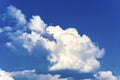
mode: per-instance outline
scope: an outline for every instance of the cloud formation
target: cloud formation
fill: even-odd
[[[0,80],[14,80],[10,73],[8,72],[6,72],[0,69]]]
[[[60,75],[54,75],[54,76],[50,74],[37,74],[36,75],[35,70],[27,70],[21,71],[11,72],[7,72],[3,70],[0,70],[0,80],[15,80],[20,79],[24,80],[22,79],[29,80],[68,80],[68,78],[60,78],[59,79]]]
[[[98,60],[97,59],[97,58],[101,58],[104,53],[104,49],[101,50],[96,46],[94,44],[90,39],[89,37],[84,34],[82,35],[78,34],[77,30],[74,28],[69,28],[65,30],[64,30],[59,26],[49,26],[47,29],[48,34],[54,35],[53,36],[54,40],[55,38],[55,42],[54,49],[49,51],[51,51],[50,57],[49,55],[48,57],[49,61],[53,63],[54,64],[50,67],[50,71],[51,70],[68,69],[77,70],[81,72],[90,72],[95,70],[99,68],[100,64]]]
[[[39,16],[33,16],[32,20],[31,18],[30,20],[29,27],[28,28],[32,31],[33,31],[43,34],[45,30],[45,28],[47,25],[43,22]]]
[[[19,23],[17,24],[22,24],[22,25],[26,23],[25,15],[20,11],[22,10],[20,10],[15,7],[11,5],[11,7],[10,5],[7,9],[7,14],[13,18],[17,20],[16,21]]]
[[[33,16],[31,20],[30,18],[30,22],[27,22],[23,13],[18,9],[13,6],[9,6],[8,9],[9,15],[10,15],[18,21],[16,24],[22,24],[22,29],[16,28],[15,32],[14,30],[13,32],[10,26],[6,29],[5,30],[11,30],[11,32],[9,31],[9,37],[12,41],[11,42],[7,42],[6,45],[9,47],[16,47],[16,49],[18,45],[26,49],[30,52],[32,52],[33,48],[37,46],[38,45],[40,45],[48,51],[49,53],[47,56],[47,58],[51,64],[48,69],[52,71],[57,70],[61,70],[65,69],[74,70],[81,72],[92,72],[100,68],[100,62],[97,60],[102,57],[104,53],[104,49],[101,49],[93,43],[89,37],[85,34],[80,35],[76,29],[74,28],[68,28],[64,30],[59,26],[47,26],[44,22],[40,17],[41,16]],[[2,33],[3,29],[1,28],[0,32]],[[15,15],[12,14],[14,13]],[[27,30],[26,28],[27,26]],[[26,24],[28,25],[25,25]]]
[[[3,70],[0,69],[0,80],[15,80],[19,79],[26,80],[74,80],[74,79],[70,77],[68,78],[60,78],[60,75],[56,74],[57,75],[47,74],[36,74],[36,71],[34,70],[25,70],[21,71],[7,72]],[[118,76],[114,76],[111,71],[101,71],[95,74],[94,75],[94,79],[97,80],[120,80],[120,78]],[[88,79],[81,79],[84,80],[93,80],[90,78]]]
[[[47,59],[50,63],[49,68],[49,72],[51,71],[64,70],[70,70],[77,71],[80,73],[86,73],[93,72],[98,69],[99,69],[100,65],[99,59],[100,57],[101,59],[105,52],[104,49],[100,49],[99,46],[95,45],[91,40],[86,34],[79,34],[77,30],[74,28],[70,28],[64,29],[63,30],[61,26],[50,26],[45,23],[40,17],[41,16],[33,16],[28,22],[25,17],[25,16],[22,12],[22,11],[13,6],[9,6],[7,9],[7,13],[3,16],[10,17],[11,17],[15,23],[15,25],[14,26],[6,23],[6,25],[5,26],[0,28],[0,36],[3,35],[7,36],[7,37],[11,40],[6,42],[6,46],[9,48],[15,49],[19,51],[20,50],[22,50],[20,48],[28,50],[27,54],[28,53],[36,54],[32,51],[36,48],[38,48],[40,53],[42,52],[41,49],[46,50],[43,52],[48,52],[47,57]],[[34,70],[27,70],[11,72],[7,72],[3,70],[0,70],[0,80],[13,80],[18,79],[37,80],[72,80],[72,78],[60,78],[61,75],[58,74],[54,75],[48,73],[46,74],[36,74],[36,71]],[[119,77],[113,75],[111,71],[101,71],[93,75],[96,80],[120,80]],[[83,80],[93,80],[88,77],[86,77],[88,78]],[[77,77],[78,79],[78,74]]]
[[[98,73],[94,75],[97,80],[119,80],[118,77],[114,76],[111,71],[102,71],[98,72]]]

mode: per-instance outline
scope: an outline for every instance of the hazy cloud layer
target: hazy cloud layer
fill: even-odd
[[[48,59],[49,59],[49,61],[53,63],[53,66],[50,67],[50,70],[65,69],[70,69],[77,70],[81,72],[90,72],[95,70],[99,68],[100,66],[100,64],[98,60],[97,59],[97,58],[101,58],[104,53],[104,50],[103,49],[101,50],[96,46],[94,44],[90,39],[89,37],[84,34],[85,35],[82,35],[78,34],[77,30],[73,28],[69,28],[65,30],[64,30],[59,26],[53,27],[55,26],[49,26],[47,29],[48,34],[52,34],[54,39],[56,40],[54,45],[54,49],[52,50],[51,48],[51,53]]]

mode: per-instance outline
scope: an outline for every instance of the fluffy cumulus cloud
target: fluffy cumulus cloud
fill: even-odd
[[[35,70],[27,70],[21,71],[11,72],[7,72],[3,70],[0,70],[0,80],[15,80],[19,79],[20,80],[20,79],[25,80],[68,80],[68,78],[60,78],[59,79],[60,75],[54,75],[54,76],[50,74],[37,74],[36,75]]]
[[[46,25],[41,19],[39,16],[33,16],[33,19],[30,19],[29,28],[30,30],[41,33],[41,34],[44,33]]]
[[[20,24],[25,24],[26,22],[25,15],[20,11],[22,10],[20,10],[15,7],[11,5],[11,6],[8,7],[7,10],[8,15],[14,18],[14,20],[15,18],[19,25]]]
[[[99,73],[94,75],[97,80],[119,80],[118,77],[114,76],[111,71],[99,71],[101,72],[97,72]]]
[[[77,30],[74,28],[69,28],[65,30],[64,30],[59,26],[53,27],[55,26],[49,26],[46,31],[49,32],[47,33],[53,35],[53,37],[55,40],[54,49],[52,50],[51,48],[50,51],[51,51],[50,56],[48,56],[49,61],[53,64],[50,68],[50,70],[68,69],[77,70],[79,70],[81,72],[90,72],[95,70],[99,68],[100,64],[98,60],[97,59],[97,58],[101,58],[104,52],[103,48],[101,51],[97,46],[94,45],[94,44],[86,34],[82,35],[78,34]]]
[[[102,57],[104,54],[104,49],[101,49],[96,45],[91,40],[86,34],[79,34],[77,30],[74,28],[70,28],[64,29],[63,30],[61,26],[47,26],[44,21],[39,17],[41,16],[33,16],[28,22],[25,17],[25,16],[22,12],[22,11],[18,9],[13,6],[9,6],[7,9],[7,13],[3,16],[10,17],[11,17],[15,23],[15,25],[11,25],[6,23],[5,27],[1,27],[0,30],[0,37],[1,35],[1,34],[7,36],[8,37],[10,41],[6,41],[6,46],[9,48],[15,49],[19,51],[20,49],[19,48],[25,49],[29,51],[26,53],[31,53],[35,54],[32,51],[36,48],[41,50],[41,47],[49,53],[46,55],[47,59],[50,63],[49,68],[48,70],[52,71],[59,70],[71,70],[78,71],[81,73],[87,73],[92,72],[100,68],[100,63],[98,59]],[[36,71],[34,70],[28,70],[12,72],[7,72],[3,70],[0,69],[0,80],[15,80],[19,79],[32,80],[73,80],[70,78],[60,78],[60,75],[42,74],[36,74]],[[111,71],[101,71],[93,75],[96,80],[120,80],[119,78],[113,75]],[[93,80],[88,77],[87,78],[82,80]],[[8,19],[10,18],[5,18]]]
[[[97,70],[100,66],[100,62],[97,60],[102,57],[104,53],[104,49],[101,49],[93,43],[89,37],[85,34],[80,35],[76,29],[74,28],[68,28],[64,30],[59,26],[47,26],[44,22],[40,17],[41,16],[33,16],[32,20],[31,18],[30,21],[31,22],[27,22],[25,18],[24,14],[22,14],[21,10],[18,9],[13,6],[9,6],[8,8],[9,14],[10,15],[16,19],[19,22],[15,24],[21,24],[24,26],[21,28],[23,28],[22,30],[16,28],[17,30],[12,31],[12,28],[10,27],[6,27],[5,29],[1,28],[0,30],[1,34],[3,31],[9,31],[9,37],[11,40],[11,42],[7,42],[6,45],[9,47],[18,47],[13,43],[17,43],[30,52],[32,52],[32,49],[38,45],[40,45],[46,49],[49,53],[47,56],[47,58],[51,64],[49,67],[49,70],[59,70],[63,69],[76,70],[80,72],[91,72]],[[24,31],[23,31],[26,27],[28,28]],[[22,24],[27,24],[28,25],[24,25]],[[14,12],[14,16],[13,14]]]
[[[6,72],[0,69],[0,80],[14,80],[10,73],[8,72]]]

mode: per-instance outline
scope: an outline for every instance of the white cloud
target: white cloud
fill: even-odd
[[[12,80],[25,78],[25,80],[68,80],[68,78],[60,78],[59,79],[60,75],[54,75],[54,76],[50,74],[37,74],[36,75],[35,70],[27,70],[21,71],[11,72],[7,72],[3,70],[0,70],[0,80]]]
[[[38,16],[33,16],[33,19],[30,19],[29,28],[31,30],[36,32],[40,32],[41,34],[44,33],[44,32],[46,25],[43,21],[44,20],[40,20],[42,19]]]
[[[50,36],[51,34],[55,40],[56,41],[50,41],[49,38],[45,38],[39,33],[34,30],[31,30],[31,33],[26,33],[28,32],[21,33],[23,34],[17,37],[22,41],[23,41],[23,47],[27,49],[29,50],[27,51],[32,51],[32,48],[38,44],[39,42],[45,48],[51,52],[48,56],[48,60],[51,62],[52,66],[50,66],[50,70],[70,69],[75,70],[79,70],[81,72],[90,72],[95,70],[99,68],[100,66],[100,64],[98,60],[97,59],[102,57],[102,56],[104,53],[104,49],[101,50],[96,46],[94,44],[90,39],[89,37],[84,34],[83,36],[79,35],[76,29],[72,28],[67,28],[69,29],[64,30],[59,26],[47,26],[46,29],[45,33]],[[37,28],[36,29],[37,31]]]
[[[18,37],[20,40],[23,40],[23,47],[27,49],[28,49],[28,50],[30,53],[32,49],[36,44],[40,38],[40,35],[37,33],[33,31],[32,30],[31,34],[27,33],[26,32],[22,34],[22,35]]]
[[[11,42],[8,42],[7,41],[6,46],[11,48],[15,48]]]
[[[13,6],[9,6],[7,9],[8,14],[17,20],[19,24],[20,24],[24,25],[26,22],[25,15],[21,12],[22,11]]]
[[[8,72],[6,72],[0,69],[0,80],[14,80],[10,73]]]
[[[104,53],[104,49],[101,49],[93,43],[89,37],[86,34],[80,35],[75,28],[68,28],[64,30],[59,26],[47,26],[44,22],[40,17],[41,16],[33,16],[32,20],[31,18],[30,21],[31,22],[27,22],[23,13],[18,9],[13,6],[9,6],[8,9],[8,14],[10,15],[18,21],[18,24],[23,24],[21,25],[28,24],[27,28],[28,28],[30,32],[18,30],[13,30],[9,25],[3,28],[0,28],[0,33],[4,32],[8,33],[11,32],[9,35],[10,39],[12,39],[12,42],[7,42],[6,44],[8,47],[15,48],[15,46],[17,50],[17,45],[12,44],[15,43],[13,42],[17,43],[30,52],[32,51],[32,49],[38,45],[42,45],[44,48],[50,52],[47,56],[51,64],[51,66],[49,66],[49,70],[58,70],[65,69],[76,70],[80,72],[92,72],[100,68],[100,62],[97,60],[102,57]],[[28,80],[70,80],[67,78],[61,79],[60,76],[61,75],[54,75],[54,76],[50,74],[37,74],[36,75],[35,70],[28,70],[13,72],[6,72],[2,70],[0,70],[0,80],[14,80],[14,77],[20,78],[22,76],[28,79]],[[94,77],[98,80],[120,80],[118,77],[114,76],[111,71],[101,71],[94,75]],[[48,36],[52,37],[54,39],[50,40]],[[23,26],[22,26],[23,29],[27,27]],[[90,79],[83,79],[86,80],[92,80]],[[47,35],[47,37],[44,36]]]
[[[95,70],[99,68],[100,66],[100,64],[98,60],[96,59],[101,57],[104,53],[104,49],[101,50],[96,46],[94,44],[90,39],[89,37],[84,34],[83,36],[79,35],[76,29],[74,28],[69,28],[65,30],[64,30],[59,26],[53,27],[55,26],[50,26],[46,28],[48,29],[47,30],[48,34],[54,35],[53,36],[56,41],[55,40],[55,45],[53,50],[51,50],[51,53],[49,57],[48,58],[51,63],[52,63],[54,64],[50,67],[50,71],[51,70],[68,69],[77,70],[81,72],[90,72]],[[49,46],[48,44],[47,46]]]
[[[87,35],[83,34],[84,35],[80,35],[75,28],[69,28],[65,30],[64,30],[59,26],[47,26],[44,22],[39,16],[33,16],[32,20],[31,18],[30,21],[31,22],[27,22],[28,26],[28,28],[30,32],[28,33],[27,31],[25,32],[18,30],[17,30],[12,33],[11,33],[10,37],[13,41],[18,43],[28,50],[30,53],[34,47],[34,46],[38,45],[38,44],[43,46],[45,49],[50,51],[49,55],[46,56],[48,56],[48,60],[50,61],[52,66],[50,66],[49,70],[58,70],[65,69],[76,70],[80,72],[90,72],[94,71],[100,67],[100,64],[98,60],[97,59],[102,57],[104,53],[104,49],[99,49],[99,47],[94,44]],[[20,21],[19,22],[23,24],[26,23],[26,21],[24,15],[25,14],[22,14],[20,10],[15,8],[14,6],[12,6],[8,7],[8,11],[9,9],[11,15],[12,15],[11,13],[15,13],[16,18]],[[53,40],[50,40],[49,37],[44,37],[44,35],[51,36],[53,37]],[[9,46],[11,45],[9,44],[8,44]],[[23,28],[25,28],[24,26]]]
[[[119,80],[118,77],[114,76],[111,71],[99,71],[101,72],[97,72],[99,73],[94,75],[97,80]]]

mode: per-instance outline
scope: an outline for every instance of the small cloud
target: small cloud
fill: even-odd
[[[8,16],[9,15],[17,20],[19,24],[20,24],[24,25],[26,22],[25,16],[22,12],[22,11],[11,5],[11,7],[10,5],[7,9]]]
[[[98,73],[94,75],[97,80],[119,80],[118,77],[114,76],[111,71],[102,71],[98,72]]]
[[[40,20],[42,19],[38,16],[34,16],[32,17],[34,18],[30,19],[29,28],[30,30],[41,33],[41,34],[44,33],[46,25],[43,21],[44,20]]]
[[[6,46],[11,48],[15,48],[11,42],[8,42],[7,41]]]

